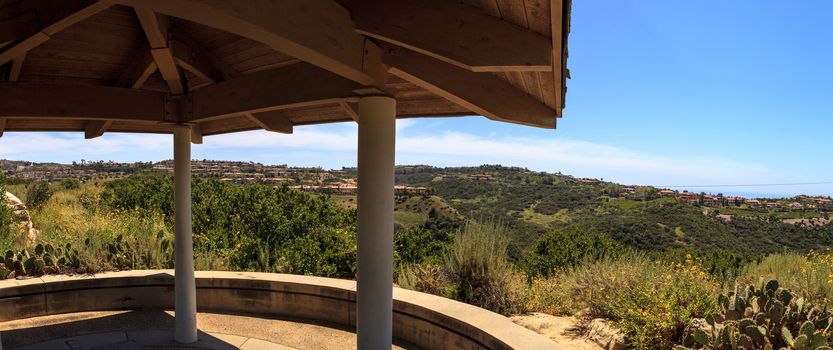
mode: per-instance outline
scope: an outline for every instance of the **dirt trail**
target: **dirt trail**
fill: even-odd
[[[602,350],[606,349],[597,343],[586,338],[581,330],[577,328],[578,320],[574,317],[561,317],[540,313],[535,313],[527,315],[511,317],[512,321],[549,338],[566,349],[587,350]]]

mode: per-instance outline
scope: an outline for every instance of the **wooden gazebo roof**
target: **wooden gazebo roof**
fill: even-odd
[[[256,0],[0,0],[0,136],[3,131],[85,131],[87,139],[109,132],[169,133],[176,124],[190,124],[198,141],[204,135],[259,129],[291,133],[292,126],[356,120],[356,101],[363,95],[386,94],[396,98],[398,118],[479,115],[490,119],[553,129],[564,105],[569,14],[569,0],[294,0],[278,1]]]

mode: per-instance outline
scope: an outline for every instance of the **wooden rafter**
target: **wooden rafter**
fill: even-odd
[[[358,32],[368,36],[404,47],[452,64],[477,72],[518,71],[552,71],[552,43],[549,38],[527,29],[487,14],[479,9],[456,1],[440,0],[352,0],[349,5]]]
[[[316,1],[285,1],[249,0],[244,7],[233,1],[213,0],[108,0],[114,3],[147,9],[154,12],[176,17],[239,35],[267,45],[276,50],[327,70],[364,85],[374,85],[383,81],[383,71],[379,57],[381,53],[377,50],[366,50],[366,39],[360,34],[355,32],[349,11],[335,1],[322,0]]]
[[[210,85],[193,92],[191,98],[193,102],[190,121],[202,121],[246,113],[257,113],[280,109],[337,102],[343,99],[356,96],[353,90],[363,87],[359,84],[307,63],[300,63],[278,69],[258,72],[244,75],[232,80]]]
[[[173,94],[185,94],[185,88],[173,54],[168,34],[169,28],[169,22],[166,16],[158,15],[149,9],[141,7],[136,7],[134,9],[144,31],[150,46],[150,52],[159,71]]]
[[[157,66],[149,49],[144,49],[136,59],[132,61],[128,67],[119,79],[116,85],[117,86],[137,89],[142,87],[149,77],[157,70]]]
[[[5,130],[7,118],[0,117],[0,137],[2,137]]]
[[[84,1],[54,1],[51,5],[41,9],[36,9],[38,16],[42,24],[40,28],[33,32],[24,33],[16,40],[16,44],[10,46],[0,53],[0,66],[22,55],[45,42],[52,36],[64,29],[100,12],[110,7],[111,3],[92,0],[86,0]]]
[[[339,104],[344,111],[349,115],[351,119],[357,122],[359,121],[358,108],[357,104],[356,103],[352,103],[345,100],[343,100],[339,102]]]
[[[267,131],[289,134],[293,134],[293,124],[291,121],[282,111],[277,110],[267,112],[254,114],[250,113],[244,114],[251,121]]]
[[[11,82],[18,81],[21,73],[23,63],[26,57],[26,52],[13,60],[12,63],[8,78],[7,80]]]
[[[176,53],[183,51],[178,49],[181,45],[191,51],[189,60],[198,60],[200,64],[191,63],[196,68],[205,64],[204,61],[208,61],[211,66],[210,71],[218,73],[223,80],[229,80],[240,76],[242,74],[222,59],[190,37],[178,32],[175,28],[170,28],[174,43],[174,52],[176,57],[184,60],[186,58]]]
[[[206,52],[198,52],[199,49],[195,49],[181,41],[175,40],[171,42],[173,47],[172,54],[177,65],[190,72],[203,80],[210,82],[215,82],[224,80],[224,75],[217,67]]]
[[[165,122],[167,99],[164,93],[133,89],[80,85],[31,84],[9,83],[0,83],[0,115],[9,118],[62,118],[88,120],[104,120],[108,119],[119,120],[154,122]]]
[[[85,129],[85,139],[91,139],[99,137],[103,135],[113,124],[113,120],[95,120],[87,122]]]
[[[485,73],[476,73],[410,50],[393,46],[383,46],[386,52],[385,63],[389,65],[391,73],[401,78],[472,111],[490,119],[546,128],[555,128],[557,115],[555,111],[537,99],[519,90],[509,83],[493,74]]]

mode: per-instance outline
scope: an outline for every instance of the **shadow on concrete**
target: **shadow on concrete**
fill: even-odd
[[[69,316],[62,318],[58,314],[45,321],[54,323],[44,324],[21,325],[21,328],[2,331],[2,340],[3,350],[63,349],[70,350],[103,350],[156,348],[175,349],[237,349],[249,338],[243,337],[229,336],[222,339],[204,332],[199,332],[199,339],[197,343],[184,345],[176,342],[173,337],[173,331],[175,326],[174,317],[163,310],[134,310],[116,314],[97,316],[93,313],[72,315],[83,315],[74,319]]]

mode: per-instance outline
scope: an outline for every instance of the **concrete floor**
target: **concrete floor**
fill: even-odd
[[[237,315],[198,313],[199,340],[196,344],[181,345],[173,340],[174,317],[172,311],[151,310],[89,312],[39,317],[0,323],[0,336],[2,340],[2,350],[123,350],[146,349],[200,349],[223,350],[230,349],[253,350],[336,350],[356,348],[356,337],[352,330],[333,324],[314,324],[299,320],[266,318],[256,315]],[[417,349],[406,343],[392,349]]]

